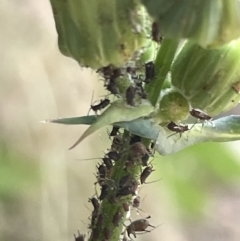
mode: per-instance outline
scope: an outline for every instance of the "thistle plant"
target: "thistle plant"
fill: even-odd
[[[144,184],[153,170],[150,160],[156,151],[161,155],[170,155],[189,146],[202,142],[224,142],[240,140],[240,116],[231,116],[215,119],[216,116],[236,106],[240,99],[240,2],[236,0],[229,1],[221,0],[186,0],[182,1],[164,0],[121,0],[91,0],[87,1],[73,0],[51,0],[52,9],[58,34],[58,43],[60,51],[65,55],[73,58],[83,67],[90,67],[99,74],[99,78],[104,80],[104,86],[114,98],[105,98],[91,108],[96,114],[85,116],[50,120],[50,122],[71,125],[90,125],[83,134],[70,148],[81,148],[81,142],[94,132],[109,125],[113,127],[110,137],[112,141],[112,145],[97,167],[98,171],[96,183],[100,188],[100,195],[89,199],[93,206],[88,238],[82,234],[74,236],[76,241],[89,239],[89,241],[104,240],[115,241],[136,238],[137,233],[145,231],[154,226],[150,224],[149,217],[131,221],[129,225],[124,224],[131,206],[138,207],[140,198],[138,192],[139,187]]]

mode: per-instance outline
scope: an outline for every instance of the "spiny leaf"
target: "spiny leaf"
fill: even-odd
[[[90,116],[73,117],[65,118],[60,118],[56,119],[48,120],[43,121],[43,123],[53,123],[69,125],[78,125],[82,124],[89,125],[93,124],[96,120],[98,118],[94,115],[92,115]]]
[[[91,125],[83,134],[74,145],[69,148],[69,149],[73,149],[75,147],[84,139],[91,134],[103,127],[117,122],[124,121],[130,121],[138,118],[141,117],[149,115],[154,109],[152,105],[151,105],[149,101],[145,100],[142,101],[141,105],[134,107],[128,105],[127,106],[125,101],[123,100],[118,100],[114,102],[113,102],[110,107],[103,112],[97,119],[96,122]]]

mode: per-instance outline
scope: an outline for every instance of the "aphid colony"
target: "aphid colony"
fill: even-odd
[[[147,95],[144,89],[144,85],[150,83],[153,78],[154,78],[155,74],[155,68],[153,62],[147,62],[144,66],[136,67],[130,67],[130,66],[122,68],[115,68],[111,65],[102,68],[96,71],[103,78],[104,82],[104,87],[113,95],[119,98],[122,98],[126,100],[127,105],[131,106],[135,106],[141,103],[141,99],[147,99]],[[97,113],[105,108],[110,104],[110,100],[107,98],[101,100],[98,104],[91,105],[90,108],[92,110],[97,114]],[[128,78],[129,82],[128,86],[124,92],[120,91],[121,82],[124,78]],[[141,74],[137,74],[137,71],[141,72],[145,72],[145,76]]]
[[[138,233],[151,232],[146,228],[150,227],[155,228],[149,222],[148,220],[150,216],[132,221],[130,220],[128,225],[123,224],[122,220],[129,210],[133,208],[140,211],[140,198],[137,194],[139,186],[145,183],[150,174],[154,171],[151,164],[148,161],[149,157],[152,156],[152,151],[143,144],[139,136],[132,135],[130,139],[124,139],[118,127],[114,126],[109,134],[112,139],[112,143],[111,150],[108,151],[97,166],[96,183],[100,188],[100,193],[96,193],[93,197],[89,198],[89,202],[92,204],[93,210],[90,219],[90,223],[89,227],[92,231],[90,239],[95,240],[111,240],[114,229],[120,225],[124,225],[125,227],[122,236],[122,240],[131,240],[133,235],[134,239]],[[106,221],[106,214],[101,209],[101,202],[106,202],[110,205],[119,204],[118,208],[113,215],[110,225],[104,226]],[[122,175],[120,176],[118,180],[112,180],[112,173],[115,165],[123,165]],[[132,172],[132,167],[138,166],[140,168],[144,167],[140,176],[135,176]],[[83,235],[75,236],[75,241],[79,241],[84,240]],[[126,151],[122,147],[127,140],[129,145]]]

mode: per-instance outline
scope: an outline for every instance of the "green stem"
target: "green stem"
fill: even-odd
[[[147,84],[146,90],[148,94],[148,97],[152,104],[155,106],[159,97],[159,95],[166,77],[169,72],[179,44],[179,40],[173,39],[164,39],[161,44],[161,46],[156,58],[155,63],[155,77],[153,81],[152,80],[148,86]]]

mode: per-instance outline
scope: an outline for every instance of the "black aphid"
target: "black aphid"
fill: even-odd
[[[105,241],[109,240],[111,238],[112,234],[112,230],[109,228],[104,228],[104,235]]]
[[[80,234],[79,230],[78,233],[77,237],[74,233],[75,241],[84,241],[86,236],[85,234]]]
[[[136,191],[138,187],[139,183],[135,180],[132,180],[131,183],[119,189],[116,195],[118,197],[126,196],[131,194],[132,195],[136,195]]]
[[[141,184],[145,183],[146,180],[153,171],[154,171],[152,167],[150,166],[149,166],[145,168],[142,172],[140,176],[140,180]]]
[[[113,217],[113,225],[116,227],[118,227],[120,222],[121,221],[123,217],[123,213],[119,211],[118,212],[117,211]]]
[[[89,198],[89,202],[91,202],[94,208],[94,211],[92,211],[98,213],[100,206],[99,202],[98,202],[97,198],[93,197],[91,198]]]
[[[130,146],[129,155],[130,160],[134,160],[140,158],[142,158],[145,154],[149,154],[148,153],[146,146],[141,142],[136,142],[134,143]]]
[[[120,127],[116,126],[113,126],[111,132],[109,134],[110,137],[112,137],[116,136],[119,132]]]
[[[105,165],[107,169],[107,170],[111,170],[113,166],[113,164],[111,158],[107,157],[103,157],[102,160]]]
[[[136,92],[136,88],[131,85],[127,88],[126,93],[126,98],[127,104],[131,106],[135,106],[134,100],[135,98]]]
[[[116,161],[120,159],[119,158],[121,157],[121,154],[116,151],[110,151],[105,155],[107,156],[112,160]]]
[[[140,197],[138,196],[134,198],[132,202],[132,206],[135,208],[139,208],[140,204]]]
[[[152,38],[153,40],[158,43],[162,43],[161,42],[163,38],[160,33],[160,28],[158,23],[157,22],[153,22],[152,25],[152,32],[151,30]]]
[[[189,130],[188,125],[184,125],[173,123],[175,122],[170,122],[167,126],[168,129],[176,133],[179,133],[180,134],[180,138],[182,134],[183,133]],[[171,134],[169,137],[172,136]]]
[[[105,184],[101,186],[101,193],[99,197],[100,202],[101,201],[107,197],[109,189],[109,185]]]
[[[92,109],[97,115],[97,111],[99,111],[103,109],[109,105],[110,104],[110,100],[106,98],[106,99],[100,101],[100,103],[95,105],[91,105],[91,108],[89,109]]]
[[[207,121],[211,121],[212,119],[213,118],[206,113],[199,109],[191,109],[190,114],[194,117],[200,120]]]
[[[155,75],[155,66],[152,60],[151,62],[145,63],[145,83],[149,84],[147,83],[149,83],[154,79]]]

